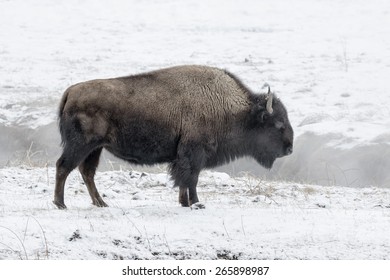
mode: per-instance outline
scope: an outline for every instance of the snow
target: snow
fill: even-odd
[[[177,201],[178,189],[173,187],[166,173],[144,173],[133,171],[116,171],[98,172],[96,179],[98,189],[110,207],[101,209],[93,206],[79,173],[74,171],[68,179],[65,196],[68,210],[57,210],[51,202],[54,177],[54,168],[14,168],[0,169],[0,175],[3,181],[0,185],[0,259],[273,259],[388,259],[390,252],[388,229],[390,225],[390,190],[372,187],[360,189],[354,188],[327,187],[283,182],[262,181],[255,178],[231,177],[225,173],[202,172],[198,189],[200,198],[207,208],[198,210],[181,207]]]
[[[390,67],[390,2],[383,0],[362,1],[283,0],[245,1],[239,4],[235,0],[185,1],[133,1],[117,0],[21,1],[0,1],[0,258],[58,259],[139,258],[158,259],[171,258],[348,259],[389,259],[389,243],[385,229],[389,228],[390,146],[390,98],[388,81]],[[177,191],[172,188],[163,166],[145,170],[143,178],[119,168],[142,170],[135,166],[130,167],[104,153],[97,179],[98,186],[111,208],[100,209],[91,206],[77,171],[68,180],[66,192],[69,210],[57,211],[51,203],[54,183],[54,164],[61,151],[56,119],[58,104],[64,90],[72,84],[91,79],[121,76],[181,64],[203,64],[227,69],[237,75],[254,91],[259,92],[267,82],[286,106],[295,134],[293,155],[278,160],[270,172],[247,158],[212,171],[204,171],[200,179],[199,193],[207,209],[193,210],[177,206]]]

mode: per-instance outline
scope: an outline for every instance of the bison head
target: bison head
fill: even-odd
[[[291,154],[293,150],[293,130],[289,121],[287,112],[281,101],[269,90],[268,94],[265,94],[257,96],[252,106],[251,115],[251,131],[252,155],[263,167],[270,169],[273,165],[274,161],[278,158]]]

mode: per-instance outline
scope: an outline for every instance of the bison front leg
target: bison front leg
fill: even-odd
[[[184,186],[179,186],[179,203],[184,207],[188,207],[190,206],[188,194],[188,188]]]
[[[196,188],[198,180],[199,173],[203,166],[205,158],[205,154],[203,149],[199,145],[193,144],[184,144],[182,143],[178,145],[177,157],[170,167],[172,177],[175,183],[175,186],[179,186],[179,202],[183,207],[187,207],[193,205],[199,201]]]
[[[185,178],[175,179],[175,186],[179,186],[179,203],[184,207],[188,207],[200,201],[198,199],[196,187],[199,173],[194,174],[193,172],[186,180]]]
[[[179,185],[179,203],[184,207],[188,207],[198,202],[199,202],[198,195],[197,197],[196,183],[192,183],[194,179],[189,179],[186,183],[184,182],[180,184],[179,183],[175,183],[175,185]],[[196,182],[197,182],[197,178],[196,177]]]

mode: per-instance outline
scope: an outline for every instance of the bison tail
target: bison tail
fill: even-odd
[[[66,90],[61,100],[58,113],[59,127],[60,132],[61,136],[61,145],[64,146],[65,142],[65,133],[64,122],[65,120],[63,114],[64,108],[68,98],[69,90]]]

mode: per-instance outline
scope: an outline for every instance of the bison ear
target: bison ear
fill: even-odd
[[[269,116],[269,114],[266,109],[266,108],[258,104],[254,105],[251,111],[251,120],[252,124],[256,125],[260,125],[264,123],[265,123]]]

